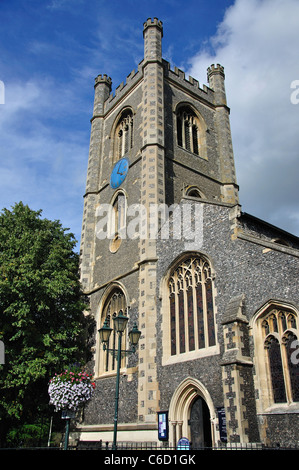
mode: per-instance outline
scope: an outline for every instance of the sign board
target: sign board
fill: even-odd
[[[177,450],[190,450],[190,443],[189,439],[183,437],[179,439],[177,446]]]
[[[158,439],[161,440],[168,440],[168,413],[167,411],[165,412],[158,412]]]
[[[224,407],[220,407],[218,408],[217,409],[219,426],[220,438],[220,440],[223,442],[227,442],[227,437],[226,422],[225,409]]]
[[[73,410],[72,410],[66,409],[68,410],[63,410],[62,413],[61,418],[64,419],[74,419],[76,415],[76,412]]]

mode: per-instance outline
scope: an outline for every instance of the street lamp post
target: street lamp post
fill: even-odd
[[[121,347],[122,340],[122,336],[127,326],[128,321],[128,317],[124,315],[122,309],[114,319],[114,329],[118,335],[118,345],[117,350],[114,348],[108,348],[108,344],[111,333],[113,329],[109,327],[107,318],[104,323],[103,327],[98,330],[99,332],[101,342],[103,342],[103,349],[106,350],[112,354],[117,357],[117,372],[116,379],[115,402],[114,422],[113,445],[113,449],[117,449],[117,433],[118,415],[119,393],[120,366],[122,354],[126,355],[135,352],[141,333],[138,329],[136,323],[134,324],[133,328],[129,333],[129,338],[131,346],[130,350],[122,350]]]

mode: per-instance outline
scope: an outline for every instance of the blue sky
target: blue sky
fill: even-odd
[[[299,42],[299,2],[294,0],[160,0],[110,0],[0,0],[0,79],[4,93],[4,101],[0,106],[0,208],[9,207],[21,200],[33,209],[42,209],[44,218],[58,219],[80,240],[80,236],[94,92],[94,77],[103,72],[112,77],[114,90],[143,59],[143,23],[147,18],[156,16],[163,21],[164,33],[162,46],[164,58],[198,80],[201,84],[206,83],[206,68],[213,63],[220,63],[225,67],[228,104],[231,109],[231,126],[242,210],[250,213],[299,236],[299,191],[298,180],[299,158],[299,105],[291,101],[291,84],[299,78],[298,46]]]

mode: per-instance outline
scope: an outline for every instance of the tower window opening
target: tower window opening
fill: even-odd
[[[128,152],[132,149],[133,145],[133,114],[131,110],[125,110],[122,114],[117,125],[115,135],[115,161],[123,157],[128,154]]]
[[[200,191],[197,187],[193,186],[192,186],[186,189],[186,196],[198,198],[202,198],[203,197]]]
[[[179,146],[199,156],[199,124],[198,119],[192,109],[188,107],[184,107],[179,109],[177,116],[177,142]]]
[[[125,194],[121,191],[117,191],[115,195],[111,204],[111,209],[110,218],[108,226],[108,233],[111,240],[110,247],[110,252],[116,252],[120,246],[123,237],[126,229],[126,198]]]

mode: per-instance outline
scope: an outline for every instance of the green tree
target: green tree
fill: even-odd
[[[86,338],[86,317],[83,313],[86,307],[79,283],[78,268],[79,264],[78,255],[75,251],[76,239],[62,227],[60,222],[41,218],[41,211],[34,211],[20,201],[10,210],[4,208],[0,216],[0,340],[5,344],[5,364],[0,367],[0,422],[3,433],[3,427],[9,428],[8,422],[30,423],[34,421],[38,414],[46,413],[49,408],[48,383],[50,378],[66,366],[75,362],[85,362],[87,349]]]

